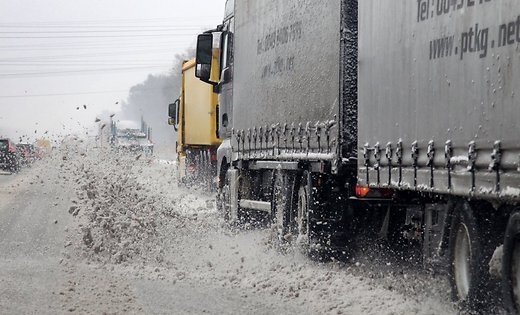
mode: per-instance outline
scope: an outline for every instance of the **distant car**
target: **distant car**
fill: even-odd
[[[36,157],[36,151],[34,145],[26,143],[20,143],[16,145],[18,149],[20,152],[21,164],[24,165],[29,165],[33,163],[35,161]]]
[[[9,139],[5,138],[0,138],[0,168],[13,172],[18,172],[20,169],[21,161],[20,157],[20,153],[15,144]]]

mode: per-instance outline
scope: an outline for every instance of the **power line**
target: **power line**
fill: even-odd
[[[83,44],[79,44],[59,45],[40,47],[33,44],[9,48],[0,46],[0,50],[4,54],[16,51],[19,52],[29,52],[50,51],[54,50],[58,51],[63,50],[73,50],[77,51],[82,50],[87,52],[108,50],[115,51],[134,49],[145,49],[149,51],[165,50],[170,49],[172,50],[182,48],[186,48],[191,45],[191,42],[181,43],[171,41],[168,43],[163,43],[157,44],[153,42],[127,43],[115,43]]]
[[[169,64],[173,61],[169,60],[156,60],[150,61],[136,62],[139,60],[125,61],[118,60],[114,61],[105,60],[99,61],[81,61],[64,61],[44,62],[46,61],[38,62],[13,62],[5,63],[0,61],[0,66],[76,66],[81,65],[81,66],[104,65],[109,65],[113,66],[120,65],[126,66],[131,65],[140,65],[144,66],[149,65],[160,65]]]
[[[46,94],[36,94],[14,95],[0,95],[0,98],[16,98],[41,97],[62,96],[84,95],[108,94],[124,92],[128,92],[128,90],[114,90],[113,91],[109,91],[87,92],[66,93]]]
[[[118,90],[100,91],[78,92],[63,93],[41,94],[34,94],[12,95],[0,95],[0,98],[15,98],[36,97],[41,97],[62,96],[85,95],[109,94],[115,93],[126,92],[130,92],[130,88],[125,90]],[[143,88],[139,90],[145,90],[147,91],[152,90],[161,90],[164,88],[160,87],[162,88]]]
[[[126,49],[137,48],[135,49],[144,48],[149,48],[152,46],[155,48],[161,48],[165,49],[172,48],[180,48],[185,47],[180,45],[174,45],[164,44],[156,45],[151,43],[147,44],[130,44],[102,45],[104,44],[96,45],[60,45],[41,47],[22,46],[18,47],[6,47],[0,46],[0,51],[9,52],[34,52],[41,51],[64,50],[95,50],[95,51],[111,49]]]
[[[148,54],[153,53],[170,54],[173,52],[169,49],[149,49],[147,50],[141,50],[121,51],[117,51],[102,53],[93,53],[61,55],[32,56],[28,56],[13,58],[0,59],[0,62],[25,61],[40,60],[63,60],[63,58],[75,58],[82,57],[91,58],[107,56],[137,55]]]
[[[139,71],[154,69],[164,69],[164,66],[147,66],[145,67],[136,67],[114,68],[94,69],[74,70],[54,71],[44,72],[40,72],[8,73],[0,73],[0,77],[15,77],[36,76],[45,76],[62,75],[83,74],[87,74],[111,72],[119,72],[134,71],[141,70]]]
[[[61,67],[70,68],[90,66],[128,66],[164,67],[168,67],[172,65],[172,63],[166,63],[160,64],[156,63],[154,64],[132,63],[128,63],[124,64],[120,63],[119,64],[115,63],[98,63],[86,64],[76,63],[74,64],[24,64],[14,65],[14,66],[19,67],[35,67],[35,66],[43,68],[48,67]],[[12,67],[13,65],[1,64],[0,63],[0,67]],[[0,74],[1,76],[1,71]]]
[[[129,37],[127,38],[101,38],[97,40],[86,40],[82,39],[50,42],[48,41],[43,41],[35,45],[33,41],[28,40],[17,43],[7,43],[7,41],[3,41],[0,45],[0,49],[4,48],[8,49],[15,48],[30,48],[37,49],[50,47],[87,46],[97,45],[102,46],[113,45],[111,46],[128,45],[150,44],[157,45],[170,45],[184,43],[184,38],[181,43],[179,40],[170,38],[135,38]],[[194,42],[195,37],[193,39]]]
[[[118,25],[71,25],[67,24],[45,25],[3,25],[0,23],[0,28],[14,29],[12,28],[21,29],[32,29],[36,28],[41,29],[58,29],[62,28],[73,29],[77,29],[94,28],[92,29],[101,28],[109,29],[114,28],[135,28],[137,27],[141,29],[144,28],[170,28],[181,29],[200,28],[211,27],[211,25],[205,26],[199,23],[195,23],[191,24],[183,23],[183,25],[164,24],[150,25],[142,25],[138,24],[126,25],[122,24]]]
[[[174,42],[170,41],[171,42],[159,43],[150,42],[134,43],[85,43],[87,44],[79,43],[75,43],[61,44],[41,46],[29,45],[7,46],[0,46],[0,50],[9,52],[12,51],[28,51],[32,52],[37,51],[60,50],[68,50],[72,49],[77,50],[98,50],[115,49],[144,48],[151,48],[149,47],[166,49],[169,48],[182,48],[186,46],[182,44],[178,44]]]
[[[129,38],[144,37],[159,37],[182,36],[194,36],[194,33],[189,33],[183,34],[177,33],[179,34],[146,34],[124,35],[88,35],[70,36],[66,35],[62,36],[0,36],[0,39],[17,39],[15,40],[22,39],[60,39],[83,38],[124,38],[131,37]]]
[[[24,23],[20,22],[6,23],[0,23],[0,27],[10,27],[33,26],[38,27],[42,26],[57,25],[68,26],[66,27],[81,25],[94,25],[92,24],[104,25],[116,23],[129,23],[133,25],[137,23],[162,23],[166,22],[171,24],[172,20],[179,21],[185,20],[193,21],[195,17],[182,15],[181,16],[162,18],[138,19],[114,19],[92,20],[77,20],[47,21]],[[222,19],[222,15],[216,15],[214,16],[197,16],[196,18],[204,21],[209,20],[213,20],[219,21]]]
[[[180,29],[174,28],[149,29],[125,29],[103,30],[76,30],[72,31],[68,30],[62,31],[63,30],[41,31],[0,31],[0,34],[72,34],[95,33],[126,33],[130,32],[135,33],[141,33],[145,32],[149,33],[158,32],[188,31],[198,31],[202,30],[198,27],[196,28],[184,28]]]

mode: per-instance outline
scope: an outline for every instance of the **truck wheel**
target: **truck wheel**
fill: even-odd
[[[280,171],[275,173],[275,177],[273,182],[272,197],[272,208],[271,212],[273,235],[276,239],[272,240],[279,249],[283,249],[286,244],[291,242],[290,213],[291,209],[292,193],[294,182],[294,176],[284,172]]]
[[[466,202],[460,202],[455,205],[451,226],[449,239],[450,257],[450,282],[452,289],[452,297],[454,301],[459,302],[464,306],[473,309],[482,304],[484,295],[485,287],[488,278],[487,273],[483,250],[484,250],[476,218],[470,205]]]
[[[295,217],[295,225],[294,229],[297,235],[296,242],[295,242],[308,257],[314,260],[324,261],[330,258],[327,251],[327,248],[322,247],[316,236],[317,231],[312,223],[313,215],[314,215],[312,206],[313,198],[312,192],[313,192],[311,175],[307,170],[301,176],[299,184],[294,186],[296,191],[294,195],[296,200],[294,213]]]
[[[506,228],[503,247],[502,273],[502,277],[503,303],[509,314],[518,314],[520,309],[520,212],[516,210],[510,217]]]

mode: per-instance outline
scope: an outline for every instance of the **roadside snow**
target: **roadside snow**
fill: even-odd
[[[448,289],[445,279],[428,275],[416,270],[408,270],[406,266],[391,266],[384,262],[359,261],[346,264],[335,262],[324,264],[313,262],[296,250],[280,255],[269,243],[269,229],[238,231],[229,229],[215,210],[214,196],[195,189],[177,187],[174,165],[154,161],[139,155],[119,155],[100,149],[85,149],[56,154],[54,160],[60,167],[62,184],[75,189],[76,197],[70,201],[69,213],[76,218],[77,226],[71,229],[70,243],[66,245],[68,257],[80,257],[82,262],[134,279],[161,281],[166,292],[183,296],[184,302],[174,298],[165,302],[164,313],[177,313],[172,307],[178,307],[177,312],[196,314],[208,309],[209,314],[219,312],[233,314],[241,312],[253,313],[362,314],[454,314],[458,312],[449,300]],[[221,303],[202,303],[197,309],[197,296],[210,296],[213,291]],[[150,286],[143,282],[141,290],[150,290]]]

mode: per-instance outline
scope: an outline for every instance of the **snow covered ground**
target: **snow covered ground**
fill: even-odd
[[[270,228],[242,231],[229,229],[215,210],[214,196],[196,189],[177,187],[174,164],[155,161],[143,155],[115,155],[106,150],[70,146],[66,151],[58,151],[37,165],[7,179],[0,178],[0,251],[9,253],[0,260],[0,308],[10,313],[66,313],[203,314],[454,314],[459,312],[450,301],[447,281],[441,276],[429,275],[415,267],[386,260],[383,255],[360,255],[355,261],[322,263],[311,261],[295,249],[282,255],[270,245]],[[36,217],[17,208],[23,206],[22,198],[39,209]],[[32,233],[40,224],[45,226],[45,233]],[[39,267],[32,271],[20,267],[20,263]],[[28,233],[27,239],[20,241],[21,232]],[[42,251],[41,255],[34,256],[35,251]]]

